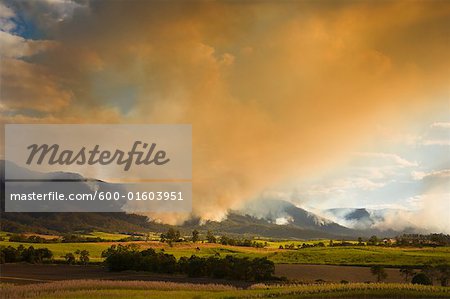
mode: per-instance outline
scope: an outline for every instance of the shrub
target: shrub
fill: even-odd
[[[415,284],[426,285],[432,285],[432,281],[431,280],[426,274],[422,273],[417,273],[412,279],[411,283]]]

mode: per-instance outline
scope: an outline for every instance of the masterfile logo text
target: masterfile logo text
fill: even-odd
[[[192,130],[190,125],[5,125],[5,208],[7,212],[115,212],[119,211],[134,212],[189,212],[192,208]]]
[[[85,176],[104,180],[124,178],[129,179],[191,179],[192,173],[192,134],[191,125],[16,125],[5,125],[5,159],[29,170],[44,172],[55,171],[73,172]],[[6,167],[6,179],[27,179],[26,173],[21,173],[19,178],[16,173],[9,171]]]

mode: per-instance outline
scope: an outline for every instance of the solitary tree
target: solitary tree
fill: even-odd
[[[196,230],[195,229],[192,233],[192,240],[194,243],[198,241],[199,239],[199,232]]]
[[[374,235],[370,237],[367,243],[369,245],[376,245],[378,244],[378,240],[377,236]]]
[[[440,280],[441,286],[448,286],[448,282],[450,278],[450,265],[448,264],[441,264],[436,267],[439,272],[438,278],[439,282]]]
[[[89,260],[89,251],[85,250],[77,250],[75,253],[79,255],[80,262],[84,265],[88,264]]]
[[[377,280],[377,282],[381,282],[383,280],[387,278],[387,273],[385,271],[384,267],[377,265],[373,266],[372,266],[370,270],[373,275],[376,276]]]
[[[422,268],[422,272],[431,280],[431,284],[434,284],[435,279],[439,279],[439,271],[435,266],[430,263],[426,263]]]
[[[67,264],[74,264],[76,260],[75,261],[75,257],[73,253],[67,253],[64,257],[65,260]]]
[[[399,271],[400,271],[400,275],[404,278],[405,283],[407,283],[411,277],[413,277],[415,274],[415,272],[413,268],[406,266],[402,266],[404,267],[401,267]]]
[[[215,243],[217,242],[216,238],[213,233],[209,230],[208,231],[206,237],[207,241],[210,243]]]
[[[173,228],[169,228],[169,229],[166,234],[161,234],[160,239],[161,237],[161,242],[168,242],[169,245],[172,246],[172,242],[176,242],[180,240],[180,232],[177,230],[176,232]]]
[[[167,233],[166,236],[167,239],[170,240],[174,241],[178,241],[178,240],[180,237],[180,232],[178,231],[176,231],[172,228],[170,228]]]

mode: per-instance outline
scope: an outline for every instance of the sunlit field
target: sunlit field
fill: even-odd
[[[74,280],[76,281],[67,281],[17,286],[6,284],[1,285],[2,298],[112,298],[232,298],[352,298],[371,297],[394,298],[448,298],[450,294],[450,288],[431,286],[423,286],[407,284],[382,284],[374,283],[368,284],[362,283],[334,284],[294,285],[276,286],[278,285],[255,284],[246,289],[240,289],[235,287],[215,284],[195,284],[164,282],[122,281]]]
[[[201,256],[221,255],[219,256],[232,255],[240,257],[266,257],[275,263],[323,264],[336,265],[360,265],[407,266],[420,266],[427,263],[442,262],[450,263],[450,247],[433,247],[413,248],[370,246],[318,247],[297,249],[278,249],[279,244],[292,244],[288,241],[272,243],[266,248],[257,248],[204,243],[190,243],[186,242],[174,243],[172,247],[165,243],[154,241],[139,241],[134,243],[139,245],[141,249],[152,248],[156,250],[163,250],[167,253],[172,254],[177,258],[194,255]],[[0,241],[0,245],[17,247],[22,244],[27,247],[32,246],[36,248],[49,248],[54,254],[54,259],[62,261],[65,254],[79,250],[89,250],[90,262],[102,262],[101,253],[113,244],[118,244],[118,242],[76,243],[49,243],[37,244],[5,241]],[[131,244],[127,242],[122,244]]]

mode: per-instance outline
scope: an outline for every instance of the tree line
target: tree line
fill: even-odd
[[[404,234],[395,238],[395,243],[399,246],[411,246],[415,247],[426,246],[450,246],[450,235],[446,234],[438,233],[433,234],[424,235],[420,234]]]
[[[450,278],[450,265],[444,262],[432,265],[434,264],[426,264],[422,266],[419,273],[416,268],[411,266],[402,266],[399,270],[400,274],[404,279],[405,283],[411,282],[412,284],[431,285],[436,281],[442,286],[447,286]],[[375,276],[378,282],[380,282],[387,278],[388,275],[383,266],[375,265],[370,268],[371,273]]]
[[[220,258],[216,256],[204,257],[200,257],[193,255],[190,257],[182,257],[177,261],[173,255],[162,252],[157,252],[151,248],[140,251],[138,247],[133,244],[127,245],[113,245],[101,254],[105,259],[105,263],[111,271],[122,271],[126,270],[145,271],[157,273],[166,273],[171,274],[176,273],[185,274],[191,277],[207,277],[225,279],[252,281],[259,281],[273,279],[275,268],[274,263],[266,258],[258,258],[250,259],[246,257],[241,258],[228,255],[224,258]]]
[[[252,240],[248,239],[244,239],[234,238],[224,235],[217,237],[210,231],[207,231],[206,236],[206,241],[209,243],[216,243],[224,245],[237,246],[248,247],[263,248],[267,246],[267,242],[259,242]],[[160,235],[160,242],[167,242],[171,247],[174,242],[181,242],[186,241],[186,238],[181,237],[180,231],[170,228],[167,232]],[[200,241],[200,233],[196,230],[192,231],[192,236],[189,240],[195,243]]]
[[[32,246],[27,248],[21,245],[16,248],[9,246],[0,246],[0,264],[7,263],[21,262],[34,263],[42,263],[46,261],[51,261],[53,257],[53,253],[47,248],[40,248],[36,249]]]
[[[47,248],[35,248],[32,246],[26,247],[20,244],[17,248],[10,246],[0,246],[0,264],[9,263],[25,262],[34,264],[47,263],[53,263],[56,261],[53,260],[54,256],[53,252]],[[63,256],[62,256],[67,264],[80,264],[85,265],[89,263],[89,251],[85,250],[77,250],[73,253],[67,253]]]
[[[44,238],[40,236],[35,235],[13,234],[9,234],[9,242],[34,243],[42,244],[59,243],[85,243],[90,242],[94,243],[99,242],[124,242],[139,241],[146,240],[142,237],[138,236],[132,236],[126,237],[116,240],[107,239],[99,237],[93,237],[85,236],[74,234],[65,234],[61,237],[49,238]]]

